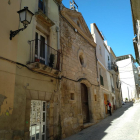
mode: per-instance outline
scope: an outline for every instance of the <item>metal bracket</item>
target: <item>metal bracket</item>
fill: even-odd
[[[12,38],[16,35],[21,31],[22,31],[28,27],[26,26],[24,26],[24,28],[19,29],[15,31],[12,31],[11,29],[10,34],[10,40],[12,40]]]

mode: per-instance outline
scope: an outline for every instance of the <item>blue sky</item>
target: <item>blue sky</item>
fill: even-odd
[[[116,55],[117,56],[132,54],[135,59],[135,56],[133,44],[132,40],[134,37],[132,19],[130,3],[130,0],[84,0],[75,0],[75,1],[79,7],[79,12],[81,12],[90,30],[90,23],[96,23],[100,31],[102,31],[104,35],[108,42],[108,45],[111,46],[111,47]],[[63,0],[63,4],[68,8],[69,8],[69,0]]]

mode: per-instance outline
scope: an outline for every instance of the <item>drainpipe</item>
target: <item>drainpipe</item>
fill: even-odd
[[[57,49],[60,50],[60,42],[59,31],[59,27],[57,25],[56,29],[57,35]]]

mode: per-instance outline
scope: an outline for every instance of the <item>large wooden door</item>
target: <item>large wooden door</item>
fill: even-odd
[[[88,99],[88,90],[86,86],[87,85],[81,84],[81,93],[82,107],[82,112],[83,118],[83,122],[86,123],[90,121],[89,116],[89,112]]]

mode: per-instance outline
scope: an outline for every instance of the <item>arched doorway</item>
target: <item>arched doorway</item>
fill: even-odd
[[[81,83],[81,98],[82,108],[83,122],[86,123],[90,122],[89,109],[88,96],[88,90],[86,86],[86,85]]]

